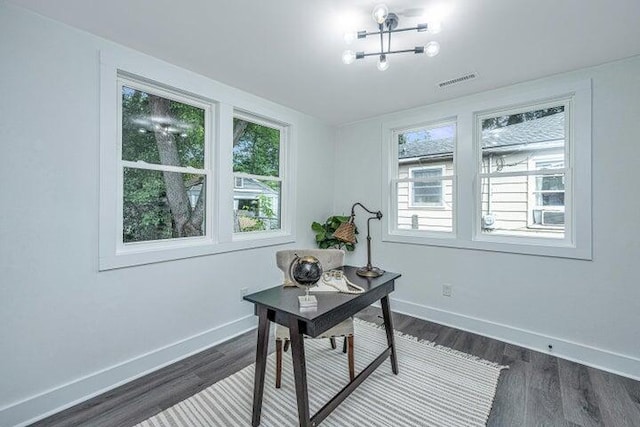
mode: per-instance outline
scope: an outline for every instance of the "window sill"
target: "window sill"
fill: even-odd
[[[498,242],[498,239],[488,239],[481,236],[473,240],[460,239],[453,233],[424,232],[420,234],[413,232],[397,232],[389,233],[382,237],[383,242],[454,248],[528,255],[587,260],[592,260],[591,247],[583,248],[568,244],[564,241],[557,241],[543,242],[503,237]]]
[[[221,243],[209,240],[189,243],[178,246],[163,245],[152,248],[148,246],[137,250],[128,248],[111,255],[100,257],[99,264],[99,271],[104,271],[135,266],[216,254],[286,244],[295,242],[295,237],[292,233],[276,232],[272,233],[255,233],[237,240],[234,235],[234,241]]]

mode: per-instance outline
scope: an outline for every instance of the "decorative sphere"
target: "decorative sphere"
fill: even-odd
[[[319,281],[323,274],[323,270],[320,261],[316,258],[312,256],[305,256],[301,257],[297,257],[292,263],[290,270],[292,279],[299,284],[305,286],[310,286]]]

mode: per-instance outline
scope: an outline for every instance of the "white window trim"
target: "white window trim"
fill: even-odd
[[[455,109],[443,110],[443,114],[429,114],[421,113],[405,115],[400,119],[383,123],[382,145],[382,183],[383,195],[386,201],[381,205],[386,207],[389,214],[384,216],[382,220],[383,230],[383,241],[394,241],[408,243],[424,244],[425,239],[447,246],[449,242],[455,239],[457,226],[457,216],[455,208],[457,201],[457,178],[456,174],[435,177],[429,180],[451,181],[452,191],[452,201],[454,208],[452,212],[452,231],[414,230],[397,228],[398,204],[397,184],[401,182],[413,182],[412,178],[398,178],[399,174],[398,149],[396,142],[399,134],[404,132],[437,126],[443,126],[453,123],[456,127],[456,136],[453,152],[453,172],[457,171],[458,120]],[[432,209],[440,209],[436,207]]]
[[[592,96],[591,79],[577,81],[561,82],[533,82],[492,91],[409,111],[382,122],[382,197],[389,215],[383,217],[383,241],[414,244],[579,259],[592,260],[591,153],[591,102]],[[572,98],[571,119],[564,123],[573,123],[573,134],[565,132],[577,142],[568,153],[568,165],[574,165],[567,172],[566,186],[575,181],[580,183],[580,191],[569,190],[573,200],[565,200],[565,206],[573,202],[565,221],[572,221],[570,241],[552,245],[539,241],[504,237],[497,239],[487,236],[478,236],[481,229],[479,194],[480,181],[477,177],[480,165],[477,160],[480,154],[474,143],[474,135],[477,131],[476,117],[483,112],[517,108],[521,106],[538,104],[565,98]],[[434,123],[446,121],[449,117],[456,117],[456,141],[454,157],[454,233],[419,233],[394,229],[396,208],[393,201],[396,194],[394,181],[397,150],[393,143],[393,135],[399,129],[416,127],[416,123]]]
[[[194,97],[190,97],[141,82],[131,77],[118,75],[118,93],[122,94],[122,87],[128,87],[202,109],[205,113],[204,120],[205,129],[204,150],[204,169],[199,169],[188,167],[153,164],[142,161],[127,161],[122,159],[123,142],[122,137],[122,103],[120,94],[117,109],[118,118],[117,129],[118,134],[117,145],[118,154],[117,187],[117,231],[116,254],[122,254],[177,248],[197,244],[213,243],[213,218],[212,193],[208,189],[213,188],[215,184],[211,173],[213,140],[212,135],[214,104],[200,101]],[[123,213],[123,175],[125,167],[145,170],[168,171],[182,173],[192,173],[205,176],[207,194],[205,194],[205,234],[201,236],[123,243],[123,226],[124,222]]]
[[[411,167],[408,169],[409,173],[409,178],[411,181],[409,188],[409,207],[419,209],[427,209],[431,208],[436,209],[441,209],[445,204],[444,200],[445,192],[445,186],[442,179],[444,176],[446,169],[445,165],[437,165],[433,166],[421,166]],[[440,181],[440,203],[415,203],[414,184],[417,182],[432,182],[435,181]],[[413,178],[413,172],[423,170],[440,170],[440,176],[427,179],[417,178]]]
[[[296,240],[293,219],[295,215],[295,193],[290,183],[295,182],[294,167],[297,116],[288,109],[154,58],[132,51],[116,47],[108,47],[100,52],[100,186],[99,247],[98,270],[106,270],[213,254],[290,243]],[[167,87],[181,93],[190,94],[214,105],[211,116],[212,138],[213,143],[210,152],[212,176],[208,191],[207,203],[212,204],[211,226],[207,228],[207,236],[202,238],[173,239],[169,242],[157,242],[152,249],[145,245],[133,245],[124,252],[118,249],[118,241],[121,234],[121,212],[118,208],[119,178],[117,172],[121,156],[118,150],[118,105],[121,94],[118,90],[118,75],[128,75],[139,81]],[[287,126],[286,147],[282,164],[286,171],[283,175],[287,177],[282,190],[282,229],[277,232],[261,233],[247,233],[241,238],[233,239],[233,205],[232,142],[234,109],[250,112],[267,120]]]

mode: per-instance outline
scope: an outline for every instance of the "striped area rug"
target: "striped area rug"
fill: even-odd
[[[485,426],[490,412],[501,369],[505,367],[444,347],[396,332],[396,341],[400,373],[396,376],[391,371],[390,362],[385,362],[324,421],[322,426],[412,426]],[[137,425],[141,427],[173,427],[250,426],[251,422],[254,364]],[[348,382],[348,368],[346,355],[339,349],[332,350],[328,341],[307,339],[305,343],[307,362],[310,409],[313,414]],[[275,354],[269,354],[261,426],[268,427],[298,426],[298,421],[291,355],[290,351],[284,354],[282,388],[275,389]],[[385,330],[373,324],[355,319],[355,345],[356,375],[386,348]]]

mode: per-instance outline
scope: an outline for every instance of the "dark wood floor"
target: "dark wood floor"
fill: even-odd
[[[640,427],[640,382],[485,337],[394,313],[395,328],[405,333],[481,357],[488,360],[508,365],[510,369],[502,371],[492,411],[488,422],[488,426],[595,426]],[[124,427],[133,425],[171,406],[252,363],[254,359],[255,331],[241,336],[69,409],[38,422],[34,426],[59,426]],[[382,324],[379,309],[369,308],[357,315],[362,319]]]

